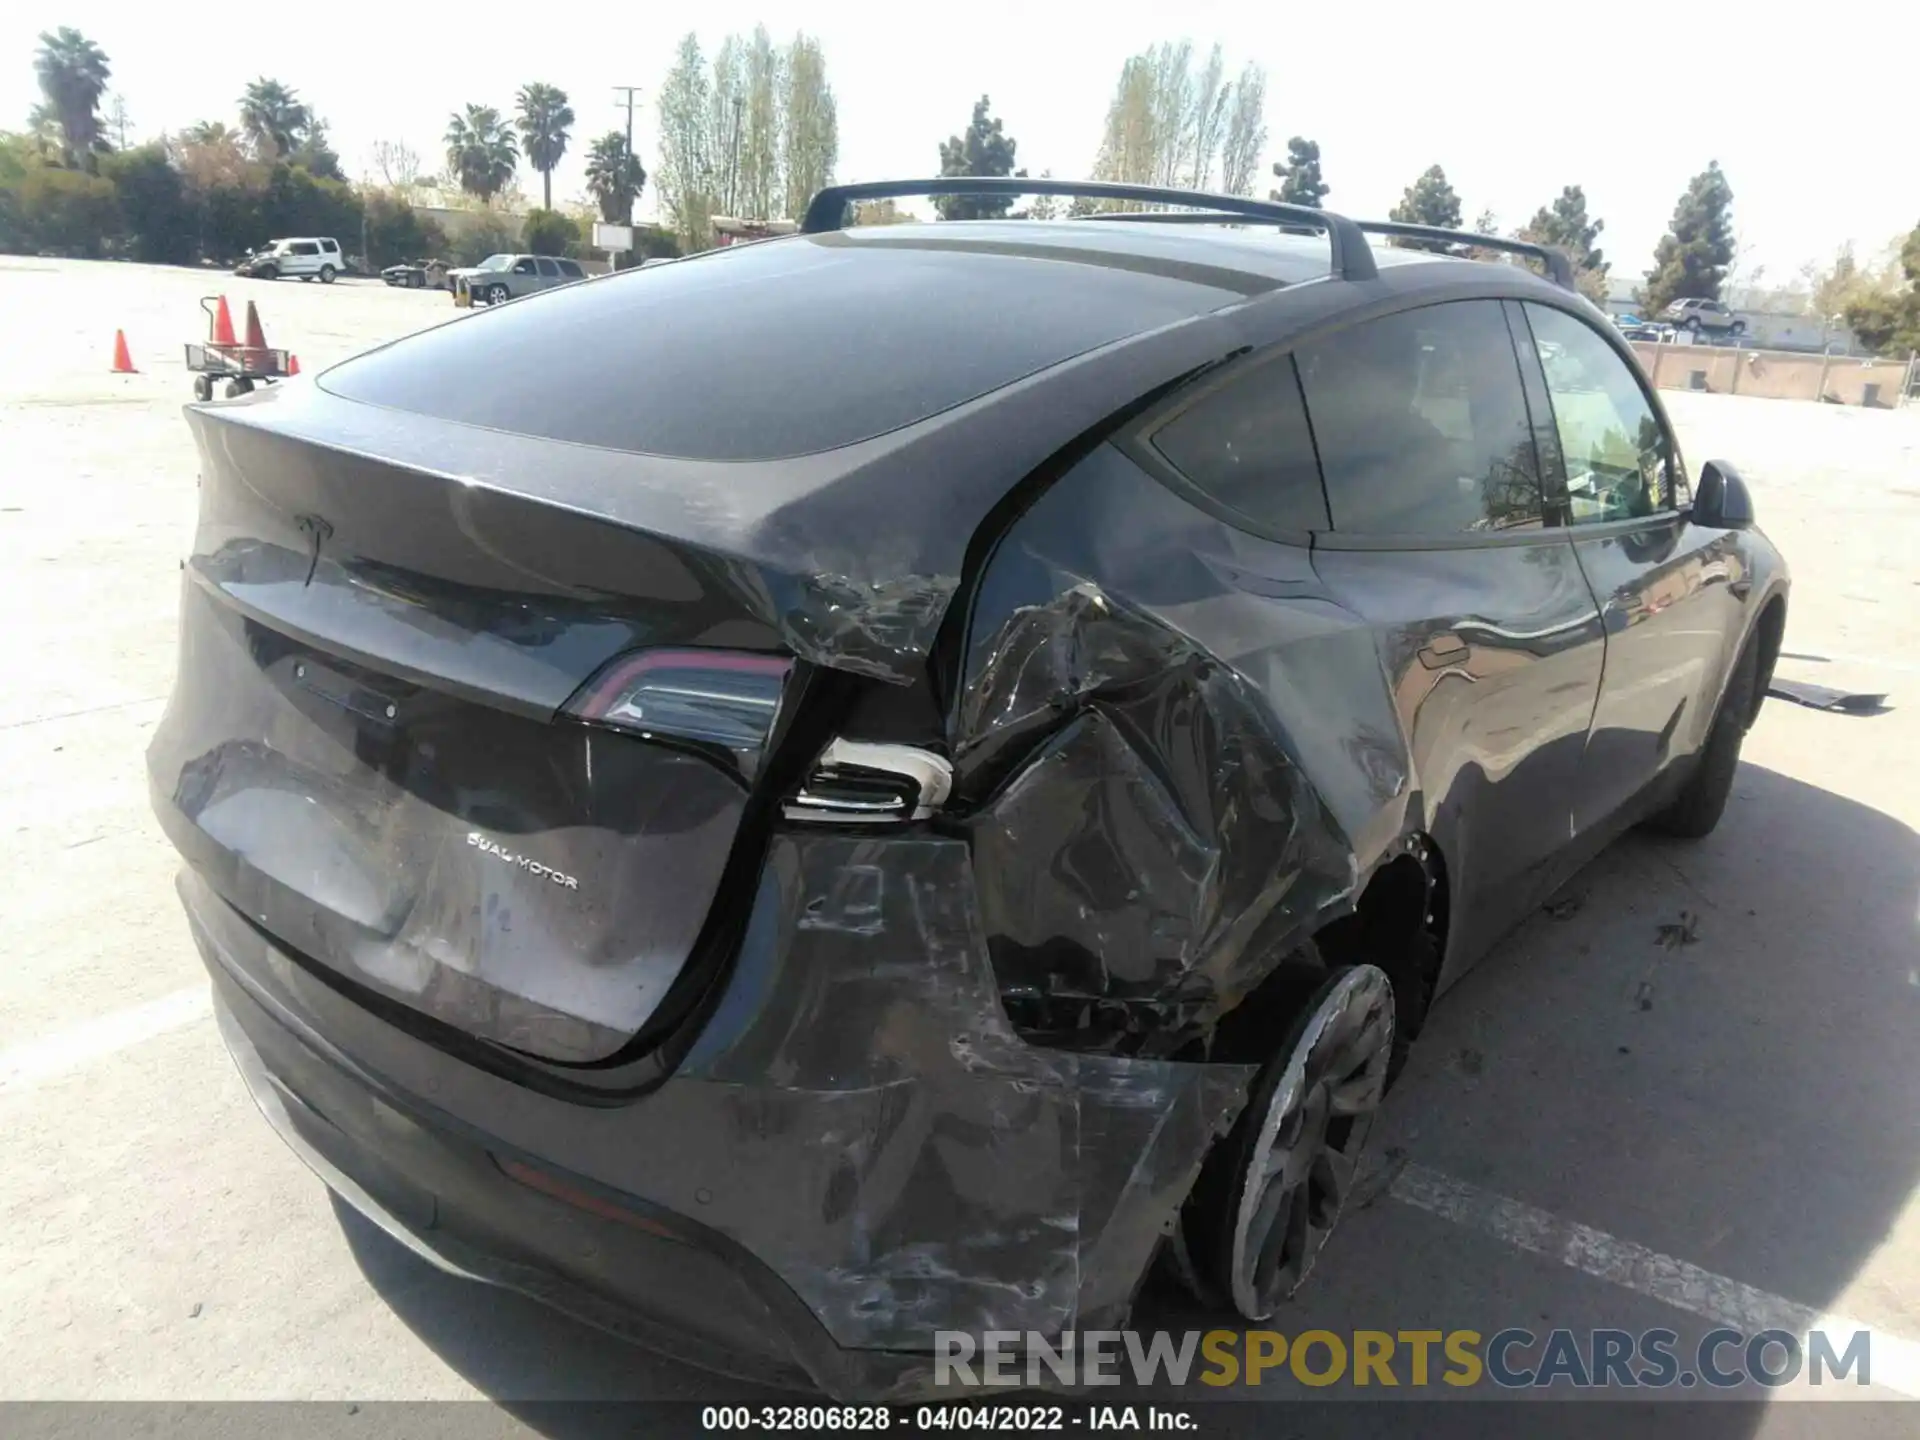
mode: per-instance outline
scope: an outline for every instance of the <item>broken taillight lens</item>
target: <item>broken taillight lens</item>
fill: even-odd
[[[753,776],[775,727],[792,661],[783,657],[697,649],[643,651],[614,660],[580,690],[564,709],[575,718],[652,738],[729,751],[745,776]]]

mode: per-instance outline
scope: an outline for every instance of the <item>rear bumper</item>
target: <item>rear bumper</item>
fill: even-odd
[[[646,1094],[608,1105],[549,1096],[467,1064],[371,1014],[334,979],[266,937],[189,870],[181,886],[233,1055],[268,1120],[336,1192],[417,1253],[451,1272],[510,1287],[695,1365],[765,1383],[814,1386],[850,1401],[931,1396],[936,1331],[1018,1330],[1050,1335],[1120,1324],[1164,1228],[1187,1193],[1213,1135],[1238,1113],[1247,1069],[1072,1055],[1029,1048],[1007,1026],[976,922],[965,843],[911,836],[877,840],[825,836],[775,840],[729,985],[675,1075]]]
[[[607,1204],[596,1214],[510,1178],[502,1165],[517,1163],[405,1106],[409,1101],[329,1057],[260,1003],[230,973],[215,969],[216,1013],[222,1036],[254,1100],[278,1134],[330,1189],[394,1240],[447,1274],[520,1292],[589,1323],[707,1370],[747,1381],[799,1389],[851,1379],[860,1390],[890,1388],[893,1367],[879,1354],[849,1377],[850,1366],[782,1285],[750,1257],[700,1234],[701,1226],[645,1206]],[[796,1355],[796,1346],[817,1350],[810,1365]]]

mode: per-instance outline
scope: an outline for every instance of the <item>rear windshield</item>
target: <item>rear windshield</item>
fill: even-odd
[[[1113,340],[1240,301],[1272,280],[1236,285],[1226,272],[1158,273],[1136,261],[1060,248],[1045,256],[971,247],[915,227],[924,240],[839,233],[745,246],[545,293],[405,338],[332,369],[320,383],[347,398],[501,430],[633,452],[713,460],[773,459],[833,449],[909,425]]]

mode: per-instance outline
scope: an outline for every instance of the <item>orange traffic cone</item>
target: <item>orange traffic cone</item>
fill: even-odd
[[[237,343],[231,316],[226,297],[222,294],[218,299],[217,307],[212,318],[210,344],[232,347]]]
[[[254,302],[249,300],[247,304],[246,317],[246,348],[253,350],[265,350],[267,346],[259,316]]]
[[[116,330],[112,366],[112,373],[121,374],[129,374],[138,373],[131,360],[128,344],[123,330]]]
[[[300,366],[297,355],[290,354],[287,372],[289,376],[296,376],[300,374]]]

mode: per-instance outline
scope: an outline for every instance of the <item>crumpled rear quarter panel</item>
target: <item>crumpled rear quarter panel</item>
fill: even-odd
[[[1368,860],[1401,834],[1413,800],[1411,764],[1372,630],[1321,587],[1304,548],[1265,542],[1213,519],[1167,490],[1117,450],[1104,446],[1047,491],[1011,529],[988,566],[972,616],[965,679],[954,714],[956,788],[975,850],[983,917],[1010,1012],[1026,1027],[1051,1033],[1079,1027],[1089,1048],[1110,1044],[1166,1054],[1237,1004],[1318,921],[1350,903]]]

